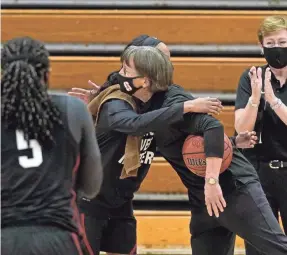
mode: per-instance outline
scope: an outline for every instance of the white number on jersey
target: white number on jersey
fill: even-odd
[[[37,140],[33,139],[29,141],[29,146],[28,143],[24,138],[24,134],[22,131],[18,130],[16,130],[16,137],[17,149],[20,150],[31,149],[32,151],[32,158],[28,158],[27,156],[19,156],[18,159],[20,166],[24,168],[28,168],[37,167],[41,165],[43,161],[42,150],[40,145]]]

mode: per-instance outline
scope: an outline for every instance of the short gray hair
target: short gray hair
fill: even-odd
[[[158,49],[153,47],[147,46],[129,46],[123,53],[121,57],[121,63],[125,62],[128,66],[131,59],[134,61],[135,68],[139,75],[145,76],[149,78],[151,82],[151,86],[150,88],[152,92],[163,91],[167,90],[169,85],[171,85],[173,81],[173,67],[171,62],[167,56],[162,52]]]

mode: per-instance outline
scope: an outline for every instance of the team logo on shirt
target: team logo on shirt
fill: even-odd
[[[152,148],[150,148],[152,144],[154,137],[154,133],[152,132],[150,132],[146,134],[142,138],[140,148],[140,163],[142,164],[146,164],[150,165],[151,164],[154,157],[154,151],[151,151],[151,149],[153,149],[154,146],[152,146]],[[124,158],[124,154],[117,163],[123,164]]]

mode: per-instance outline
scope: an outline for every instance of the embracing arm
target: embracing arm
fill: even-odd
[[[174,104],[170,107],[168,107],[153,111],[142,114],[137,114],[133,109],[130,104],[122,100],[115,99],[117,100],[111,100],[107,102],[102,106],[99,117],[97,127],[99,129],[112,130],[120,132],[131,135],[139,136],[144,134],[148,132],[153,132],[162,129],[165,125],[169,125],[182,119],[184,112],[183,103]]]

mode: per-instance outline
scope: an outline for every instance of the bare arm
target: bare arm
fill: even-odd
[[[256,71],[255,67],[250,68],[251,75],[248,70],[244,72],[241,77],[239,83],[235,105],[236,109],[235,114],[235,128],[238,133],[246,131],[253,131],[255,126],[256,120],[258,113],[258,109],[260,102],[262,83],[262,72],[260,68]]]
[[[282,121],[283,122],[284,122],[287,127],[287,108],[286,104],[282,103],[281,106],[277,107],[279,108],[274,109],[275,112]]]

